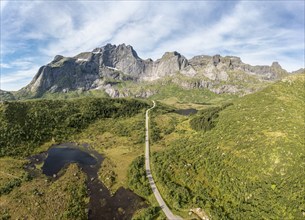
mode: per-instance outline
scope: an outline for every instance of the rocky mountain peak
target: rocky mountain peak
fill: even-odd
[[[281,65],[277,62],[273,62],[271,66],[271,67],[276,68],[282,69]]]
[[[188,60],[182,55],[176,51],[172,51],[174,52],[168,52],[164,53],[164,54],[161,59],[160,59],[155,62],[174,62],[178,64],[179,68],[179,70],[182,69],[188,65]]]
[[[59,61],[64,58],[62,55],[56,55],[53,60],[52,63],[55,63]]]
[[[119,44],[118,46],[108,43],[108,44],[104,46],[99,48],[95,48],[92,52],[94,54],[101,54],[105,53],[107,54],[111,53],[124,54],[129,54],[138,59],[140,59],[139,58],[136,52],[131,45]]]
[[[166,58],[173,57],[177,57],[175,56],[180,57],[182,56],[182,55],[176,51],[172,51],[174,52],[165,52],[161,59]]]
[[[170,75],[175,73],[183,69],[189,65],[187,59],[179,53],[175,51],[173,52],[167,52],[163,55],[161,59],[156,60],[156,62],[154,62],[153,67],[151,74],[152,74],[155,76],[161,77]]]
[[[118,46],[118,50],[125,51],[128,53],[131,53],[133,56],[134,57],[137,59],[140,59],[137,53],[133,48],[131,45],[127,45],[127,46],[124,44],[122,44]]]
[[[200,55],[189,60],[176,51],[170,52],[166,52],[161,58],[154,61],[151,59],[144,60],[139,57],[132,46],[124,44],[116,45],[108,44],[104,46],[96,48],[90,52],[84,52],[72,57],[66,57],[58,55],[48,64],[41,67],[29,85],[24,88],[20,91],[24,93],[34,94],[34,96],[40,96],[47,92],[64,92],[74,90],[104,89],[107,94],[117,94],[113,87],[120,81],[124,81],[129,80],[134,82],[149,81],[171,77],[175,77],[175,74],[179,74],[189,78],[197,78],[201,79],[200,83],[196,82],[196,86],[207,87],[215,84],[235,81],[255,77],[259,80],[277,80],[288,74],[276,61],[270,66],[253,66],[243,63],[239,57],[229,56],[222,57],[218,54],[212,56]],[[229,78],[234,75],[235,78]]]

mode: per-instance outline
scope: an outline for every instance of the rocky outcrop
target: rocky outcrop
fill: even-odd
[[[100,75],[103,76],[103,69],[107,68],[111,70],[119,70],[128,75],[132,77],[138,78],[143,72],[145,68],[145,61],[139,58],[135,50],[129,45],[127,46],[124,44],[118,46],[109,44],[105,46],[100,48],[96,48],[92,53],[96,58],[98,60],[98,64],[100,68]]]
[[[99,67],[97,63],[93,60],[84,61],[80,61],[80,59],[72,58],[67,58],[56,56],[52,62],[40,68],[31,83],[24,89],[38,96],[46,92],[65,92],[65,91],[81,89],[88,90],[93,88],[93,82],[99,78],[100,78],[98,71]]]
[[[123,44],[119,46],[108,44],[106,46],[94,49],[92,52],[85,52],[71,58],[58,55],[48,64],[40,68],[30,84],[22,90],[40,97],[44,92],[65,92],[73,90],[78,90],[103,89],[112,96],[119,96],[108,86],[114,84],[118,81],[124,81],[129,80],[133,81],[144,80],[153,80],[174,74],[184,68],[188,65],[187,59],[177,52],[165,53],[163,57],[155,62],[151,59],[143,60],[138,56],[136,52],[131,46]],[[187,74],[193,70],[190,70],[185,73]]]
[[[236,73],[237,71],[248,75],[255,75],[258,79],[265,80],[269,80],[273,81],[278,80],[282,78],[289,73],[281,67],[277,62],[273,62],[271,66],[252,66],[248,64],[243,63],[239,57],[230,56],[222,57],[218,55],[213,56],[197,56],[188,61],[192,65],[197,72],[202,75],[212,80],[227,81],[229,77],[228,73],[235,71]]]
[[[240,81],[251,83],[254,79],[258,81],[274,81],[282,78],[288,74],[276,61],[270,66],[253,66],[243,63],[239,57],[229,56],[223,57],[219,55],[211,56],[196,56],[189,60],[177,52],[167,52],[159,59],[155,61],[150,59],[144,60],[140,58],[132,46],[123,44],[117,46],[108,44],[106,46],[94,49],[93,51],[81,53],[73,57],[66,57],[58,55],[48,64],[41,67],[29,85],[19,91],[19,94],[26,94],[30,96],[38,97],[47,92],[51,93],[58,92],[67,92],[73,90],[80,90],[84,91],[94,89],[99,89],[103,90],[112,97],[123,97],[128,96],[147,97],[157,91],[143,91],[136,94],[130,92],[127,87],[124,91],[115,87],[125,81],[130,81],[135,84],[140,84],[146,81],[153,82],[156,80],[171,78],[175,80],[176,76],[180,75],[188,79],[197,79],[189,81],[176,80],[176,84],[186,88],[206,88],[217,93],[237,93],[241,91],[235,84]],[[217,86],[220,82],[224,82],[221,87]]]
[[[151,78],[150,80],[153,80],[161,78],[166,76],[170,76],[178,72],[188,66],[188,62],[186,58],[177,52],[166,52],[162,57],[162,58],[155,61],[149,69],[145,73],[146,79],[148,79],[148,81],[150,76]]]

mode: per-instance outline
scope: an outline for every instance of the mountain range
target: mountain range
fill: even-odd
[[[41,67],[28,85],[18,91],[13,93],[0,91],[0,96],[5,99],[13,99],[34,98],[43,97],[47,94],[60,93],[64,93],[75,91],[81,92],[91,90],[98,90],[104,92],[111,97],[148,97],[159,92],[155,85],[160,84],[165,85],[174,84],[185,89],[207,89],[217,94],[226,93],[242,95],[254,92],[264,87],[270,83],[281,79],[289,74],[287,71],[282,68],[278,62],[273,62],[271,66],[262,65],[258,66],[253,66],[243,63],[239,57],[214,55],[214,56],[201,55],[188,59],[177,52],[166,52],[161,58],[154,61],[150,59],[145,60],[140,58],[132,46],[123,44],[117,46],[112,44],[108,44],[89,52],[84,52],[72,57],[66,57],[58,55],[49,63]],[[303,71],[301,68],[298,72]]]

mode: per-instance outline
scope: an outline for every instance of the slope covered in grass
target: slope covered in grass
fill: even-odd
[[[105,118],[128,117],[133,116],[148,106],[145,102],[132,99],[88,98],[81,99],[61,100],[51,100],[19,101],[7,102],[0,104],[0,156],[17,156],[28,155],[34,151],[34,149],[46,142],[52,140],[56,142],[61,142],[69,139],[70,136],[81,131],[98,119]]]
[[[154,172],[161,190],[169,204],[175,209],[187,211],[191,208],[201,207],[214,219],[299,219],[304,218],[305,206],[305,158],[304,125],[304,75],[293,75],[255,94],[246,96],[234,102],[234,104],[221,111],[215,122],[215,127],[208,131],[197,132],[191,138],[190,134],[180,135],[180,139],[171,142],[171,147],[161,153],[154,154],[153,161]]]

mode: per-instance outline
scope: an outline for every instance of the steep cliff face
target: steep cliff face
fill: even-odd
[[[160,82],[160,80],[172,78],[172,82],[188,89],[197,88],[206,88],[217,93],[236,93],[243,92],[248,93],[253,90],[245,87],[245,83],[255,83],[267,81],[276,81],[287,75],[287,71],[283,70],[279,64],[275,62],[270,66],[253,66],[243,63],[239,57],[229,56],[223,57],[219,55],[211,56],[196,56],[189,60],[177,52],[167,52],[159,59],[155,61],[150,59],[144,60],[139,57],[134,49],[129,45],[122,44],[117,46],[108,44],[105,46],[95,49],[91,52],[80,53],[74,57],[65,57],[57,55],[52,62],[40,68],[30,84],[19,91],[19,94],[34,97],[39,97],[46,93],[63,92],[67,92],[73,90],[84,90],[101,89],[113,97],[119,97],[131,95],[129,88],[117,89],[117,85],[127,81],[131,84],[139,86],[144,82]],[[154,93],[154,91],[147,92],[142,90],[137,94],[133,94],[133,96],[148,96]]]
[[[119,70],[128,75],[132,77],[138,78],[142,74],[145,67],[145,62],[140,58],[138,56],[135,50],[129,45],[127,46],[124,44],[117,46],[109,44],[101,48],[96,48],[92,53],[97,57],[99,66],[99,73],[102,77],[105,69],[114,70]]]
[[[66,92],[70,90],[82,89],[86,90],[90,89],[94,87],[94,83],[99,77],[98,70],[99,68],[93,57],[87,61],[81,59],[71,58],[65,58],[60,56],[56,56],[52,62],[40,68],[35,76],[29,85],[24,88],[26,91],[39,96],[46,92]]]
[[[142,80],[147,81],[151,81],[159,79],[163,77],[170,76],[171,76],[184,69],[188,66],[188,62],[186,58],[177,52],[166,52],[162,57],[154,62],[152,60],[146,61],[146,67],[143,75]]]
[[[117,79],[123,79],[123,73],[129,76],[126,79],[138,78],[141,73],[143,73],[144,63],[137,55],[131,46],[121,45],[117,46],[108,44],[101,48],[97,48],[90,52],[81,53],[76,56],[71,58],[57,55],[51,63],[41,67],[29,85],[23,89],[38,96],[39,96],[46,92],[66,92],[70,90],[87,90],[94,89],[102,85],[104,80],[108,78]]]

